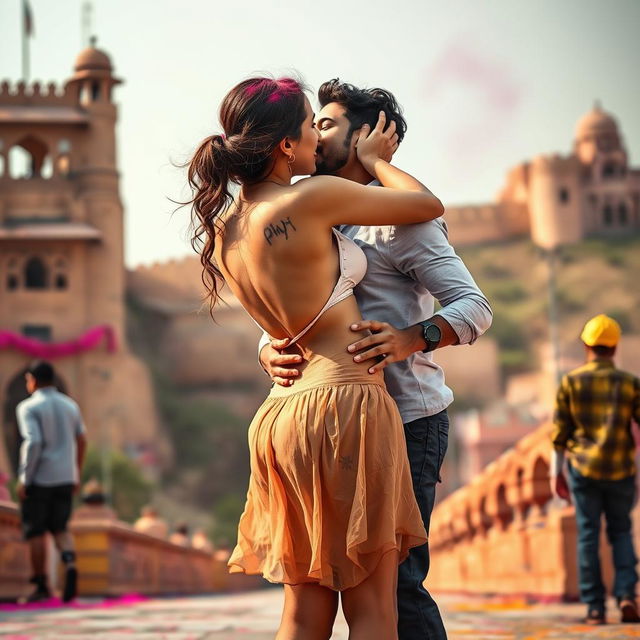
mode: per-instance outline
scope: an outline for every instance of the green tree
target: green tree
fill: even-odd
[[[216,545],[229,547],[236,544],[238,523],[245,504],[245,496],[235,493],[231,493],[226,495],[216,502],[213,511],[214,524],[211,530],[211,537]]]
[[[152,492],[152,485],[143,475],[137,464],[120,451],[113,451],[106,453],[95,447],[89,447],[82,472],[82,480],[83,484],[91,478],[97,478],[105,485],[104,470],[108,468],[112,486],[111,495],[111,503],[120,519],[131,523],[139,516],[142,506],[149,502]]]

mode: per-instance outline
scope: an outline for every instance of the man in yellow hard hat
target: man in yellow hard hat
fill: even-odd
[[[614,591],[621,613],[621,622],[640,622],[636,601],[637,561],[632,540],[630,512],[634,504],[636,488],[635,444],[631,429],[632,419],[640,424],[640,378],[616,368],[613,359],[621,334],[620,325],[613,319],[601,313],[587,322],[580,337],[585,346],[587,363],[563,376],[557,393],[552,437],[553,447],[551,479],[554,493],[564,499],[574,502],[577,522],[579,583],[581,598],[588,608],[586,623],[605,624],[605,589],[602,581],[599,558],[599,542],[601,515],[606,514],[607,535],[612,548],[615,571]],[[563,470],[565,453],[568,452],[568,465],[571,493]]]

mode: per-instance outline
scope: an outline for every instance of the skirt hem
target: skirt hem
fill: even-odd
[[[276,578],[271,572],[263,570],[264,562],[258,564],[263,565],[253,568],[248,568],[244,566],[242,558],[228,562],[228,574],[261,575],[264,579],[273,584],[284,584],[292,586],[304,584],[316,584],[337,591],[343,591],[356,587],[369,577],[377,568],[382,558],[387,554],[395,551],[399,553],[398,565],[400,564],[409,556],[409,549],[427,544],[427,539],[405,533],[400,535],[414,541],[401,546],[396,543],[390,543],[383,545],[375,552],[368,553],[369,557],[375,553],[375,561],[367,563],[371,566],[370,570],[360,565],[361,570],[356,578],[345,583],[341,581],[339,587],[327,576],[314,577],[308,574],[296,576],[286,572],[282,578]]]

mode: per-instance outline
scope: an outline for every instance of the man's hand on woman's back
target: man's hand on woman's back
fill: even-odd
[[[298,354],[293,354],[281,353],[289,345],[289,339],[285,338],[280,340],[273,340],[262,348],[259,355],[260,362],[263,367],[274,383],[287,387],[293,385],[295,378],[300,377],[300,372],[296,365],[302,364],[302,357]]]

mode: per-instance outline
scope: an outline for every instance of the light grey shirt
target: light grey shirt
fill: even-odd
[[[440,218],[434,221],[412,225],[384,226],[341,226],[340,230],[355,241],[365,252],[368,263],[366,274],[354,291],[363,319],[387,322],[398,328],[404,328],[434,316],[434,301],[438,300],[442,307],[438,312],[453,328],[461,344],[472,344],[492,323],[492,311],[487,299],[480,290],[466,267],[449,242],[446,223]],[[433,359],[433,353],[425,354],[418,351],[402,362],[392,363],[384,369],[385,381],[389,392],[396,401],[404,423],[435,414],[447,408],[453,399],[453,393],[445,383],[443,370]],[[266,332],[260,341],[259,351],[270,341]]]
[[[366,274],[354,291],[363,319],[387,322],[398,328],[404,328],[431,317],[434,313],[434,300],[438,300],[442,307],[437,313],[451,325],[461,344],[472,344],[491,324],[492,312],[487,298],[483,295],[466,267],[449,242],[446,223],[440,218],[433,221],[419,224],[391,226],[341,226],[340,230],[355,241],[365,252],[368,263]],[[433,353],[425,354],[418,351],[403,361],[390,364],[384,370],[386,386],[397,403],[404,423],[435,414],[447,408],[453,399],[453,393],[445,383],[443,370],[433,359]]]
[[[44,387],[35,391],[30,397],[20,403],[16,409],[18,425],[23,440],[20,453],[19,479],[25,486],[33,484],[46,486],[78,483],[76,436],[86,433],[79,408],[76,402],[53,387]]]

